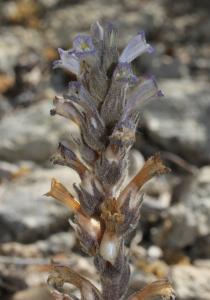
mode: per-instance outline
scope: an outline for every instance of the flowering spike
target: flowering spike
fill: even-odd
[[[53,196],[74,211],[74,219],[69,221],[75,232],[84,251],[89,255],[94,257],[94,263],[99,273],[102,287],[101,293],[89,282],[68,268],[61,266],[55,267],[49,281],[55,283],[55,287],[59,290],[57,297],[64,296],[65,292],[62,285],[66,282],[74,284],[80,291],[82,300],[116,300],[125,299],[130,274],[129,259],[125,249],[125,238],[138,224],[143,197],[141,190],[142,185],[154,176],[168,171],[157,154],[148,159],[143,167],[123,190],[122,185],[127,175],[129,160],[129,152],[135,141],[136,130],[140,116],[140,109],[151,100],[162,95],[153,77],[141,80],[136,77],[132,70],[132,61],[144,52],[152,53],[153,48],[145,41],[145,34],[141,32],[131,40],[119,56],[117,46],[118,31],[112,24],[104,22],[97,22],[91,26],[91,35],[79,34],[73,41],[73,48],[68,50],[59,49],[60,60],[56,61],[54,66],[65,68],[76,75],[77,80],[69,83],[69,91],[61,97],[55,97],[53,104],[52,115],[58,114],[76,123],[80,130],[80,135],[75,141],[77,156],[71,149],[60,143],[57,154],[52,157],[53,162],[73,168],[79,174],[81,182],[74,186],[78,201],[72,196],[64,186],[53,178],[51,190],[47,195]],[[167,281],[162,280],[152,284],[131,296],[130,300],[148,300],[156,294],[164,298],[173,297],[173,290]]]

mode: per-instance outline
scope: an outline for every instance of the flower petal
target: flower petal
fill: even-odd
[[[109,23],[106,23],[104,27],[103,47],[103,66],[104,70],[109,71],[108,73],[110,73],[111,69],[110,71],[109,69],[111,66],[116,64],[118,60],[117,40],[118,33],[117,29],[113,24]],[[111,73],[109,76],[111,77]]]
[[[144,32],[140,32],[137,36],[133,37],[129,42],[127,46],[123,51],[119,59],[120,62],[132,62],[132,61],[143,53],[146,52],[151,53],[153,52],[153,48],[150,45],[146,43],[145,34]]]
[[[55,61],[53,65],[53,68],[59,68],[57,67],[63,68],[73,73],[74,74],[79,75],[80,73],[80,63],[78,59],[75,55],[75,53],[71,50],[64,50],[60,48],[59,47],[58,51],[60,55],[60,60]]]
[[[137,111],[149,101],[147,100],[150,100],[155,97],[159,97],[164,95],[163,94],[160,90],[159,91],[155,80],[152,76],[151,78],[146,80],[142,83],[141,83],[136,87],[128,98],[125,111],[126,114],[132,113],[133,111]]]
[[[104,36],[104,29],[101,24],[98,21],[96,22],[93,24],[92,24],[91,28],[91,32],[94,40],[102,41]]]
[[[89,35],[79,34],[81,35],[77,35],[73,41],[73,47],[76,52],[85,52],[89,51],[94,50],[94,46],[92,40],[92,39]]]

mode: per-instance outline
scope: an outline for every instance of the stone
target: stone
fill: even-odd
[[[0,119],[4,118],[2,117],[4,116],[12,111],[12,107],[9,102],[7,98],[6,98],[1,95],[0,96]]]
[[[44,21],[44,28],[46,31],[46,35],[51,44],[55,47],[61,47],[61,46],[70,48],[74,36],[79,32],[88,32],[91,24],[97,20],[105,19],[117,23],[120,29],[119,36],[120,34],[119,45],[120,48],[124,47],[130,38],[136,33],[143,30],[149,35],[154,33],[154,28],[157,29],[163,26],[165,18],[163,7],[158,3],[149,3],[145,2],[142,6],[138,1],[127,1],[112,1],[100,2],[93,0],[94,1],[77,2],[72,6],[59,7],[53,14],[48,14]],[[63,22],[65,22],[65,26],[63,26]],[[140,8],[141,13],[138,12]],[[80,22],[77,22],[79,18]]]
[[[148,284],[156,280],[157,280],[156,276],[150,273],[145,273],[145,272],[140,270],[140,269],[135,268],[135,269],[131,271],[131,277],[129,285],[129,294],[131,294],[135,292],[140,290],[140,289],[145,287]]]
[[[148,249],[148,255],[150,259],[159,259],[163,256],[163,252],[162,252],[161,248],[158,247],[154,245],[151,245]]]
[[[38,1],[43,8],[48,9],[54,8],[59,4],[60,0],[38,0]]]
[[[48,239],[36,242],[35,245],[42,254],[49,256],[50,254],[65,253],[70,253],[76,242],[76,238],[74,232],[60,232],[50,236]]]
[[[185,266],[178,265],[171,268],[171,278],[176,295],[177,299],[182,300],[189,300],[193,299],[200,300],[209,300],[210,287],[209,283],[210,279],[210,268],[203,267]]]
[[[181,61],[177,59],[167,55],[165,55],[163,49],[158,50],[158,45],[156,45],[156,50],[155,55],[150,56],[146,55],[145,56],[142,60],[137,61],[137,66],[146,69],[148,74],[153,74],[158,80],[163,79],[175,79],[179,78],[188,77],[188,66],[181,63]]]
[[[197,239],[190,249],[189,252],[190,257],[192,257],[192,259],[201,258],[210,259],[210,234],[208,234],[208,235],[200,237]]]
[[[0,181],[5,180],[11,180],[14,175],[18,172],[19,168],[17,165],[3,161],[0,161]]]
[[[2,120],[0,127],[1,144],[0,145],[0,159],[12,162],[20,160],[30,160],[41,163],[47,162],[56,149],[60,140],[66,140],[66,138],[70,136],[70,129],[75,130],[73,125],[68,127],[68,121],[58,116],[51,117],[49,113],[53,105],[48,101],[43,101],[38,104],[23,110],[19,110],[12,115],[5,116]]]
[[[0,71],[14,76],[14,69],[17,65],[19,60],[21,56],[27,53],[33,52],[32,49],[40,52],[43,46],[43,42],[42,38],[38,32],[38,31],[28,28],[27,29],[23,27],[17,26],[10,27],[10,31],[6,26],[2,26],[0,30],[1,39],[0,42]],[[36,43],[33,42],[36,41]]]
[[[21,161],[15,164],[4,161],[0,161],[0,182],[3,181],[10,180],[14,180],[23,176],[25,176],[31,173],[36,167],[36,165],[31,161]]]
[[[166,80],[159,84],[161,89],[165,95],[161,100],[154,101],[144,108],[142,116],[142,122],[150,141],[163,149],[177,154],[188,161],[196,165],[202,165],[210,162],[210,135],[208,134],[210,130],[210,121],[209,117],[210,107],[210,90],[208,86],[205,82],[189,80],[185,79],[186,80]]]
[[[49,300],[53,300],[53,298],[54,298],[50,292],[49,288],[46,286],[35,286],[22,291],[16,293],[11,299],[12,300],[29,300],[27,299],[33,300],[42,299]]]
[[[60,47],[64,46],[70,48],[72,41],[73,37],[79,32],[83,32],[88,31],[91,24],[103,16],[109,18],[110,20],[115,18],[117,12],[121,11],[121,7],[118,3],[114,3],[110,6],[101,2],[93,1],[87,1],[84,3],[78,3],[72,7],[72,6],[61,7],[61,8],[56,10],[54,14],[49,14],[44,21],[44,27],[46,30],[46,36],[50,42],[52,46],[56,47]],[[65,22],[66,26],[63,26],[63,22]],[[78,22],[79,18],[82,21]]]
[[[55,200],[53,198],[44,196],[50,189],[50,182],[51,178],[56,178],[62,182],[71,192],[73,191],[72,186],[73,182],[78,183],[79,181],[78,175],[73,171],[67,168],[54,168],[56,169],[48,170],[40,169],[35,171],[27,177],[17,180],[13,183],[5,183],[0,186],[1,199],[0,212],[0,242],[11,242],[13,241],[25,243],[31,243],[37,240],[44,239],[53,233],[69,228],[68,218],[70,217],[70,211]]]
[[[160,227],[153,228],[153,238],[157,244],[160,244],[165,247],[174,248],[182,248],[193,245],[197,239],[204,237],[210,234],[210,166],[202,167],[197,175],[191,176],[182,181],[179,185],[175,187],[172,197],[172,205],[169,209],[164,224]]]
[[[0,252],[3,257],[1,261],[5,262],[10,256],[22,258],[26,258],[31,259],[36,258],[38,262],[39,259],[45,261],[49,260],[50,262],[50,257],[54,255],[60,254],[65,255],[69,255],[76,243],[76,237],[74,231],[69,231],[65,232],[58,232],[50,235],[48,238],[36,241],[37,242],[30,243],[25,244],[17,242],[12,242],[2,243],[0,246]]]

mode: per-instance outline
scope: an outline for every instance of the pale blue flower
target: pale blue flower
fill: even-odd
[[[80,63],[78,59],[75,55],[74,51],[70,50],[64,50],[60,48],[58,50],[60,56],[60,60],[55,61],[53,65],[53,68],[59,68],[59,67],[67,70],[76,75],[79,75],[80,71]]]
[[[131,39],[126,47],[123,51],[119,58],[119,62],[128,62],[128,63],[132,62],[132,61],[143,53],[146,52],[151,53],[154,51],[152,47],[148,44],[146,43],[145,34],[144,32],[140,32],[140,33]]]
[[[69,71],[78,76],[81,72],[80,62],[83,60],[89,59],[90,62],[95,61],[96,51],[93,44],[91,37],[87,35],[77,35],[73,41],[73,49],[65,50],[64,50],[60,48],[58,50],[60,56],[60,60],[55,61],[53,65],[54,68],[60,67],[65,69]]]
[[[77,54],[77,52],[90,52],[95,49],[92,41],[92,39],[89,35],[79,34],[81,35],[77,35],[73,41],[73,48]]]

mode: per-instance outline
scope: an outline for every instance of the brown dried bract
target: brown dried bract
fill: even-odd
[[[120,194],[119,199],[120,202],[123,202],[125,198],[130,192],[135,193],[139,191],[143,185],[153,177],[156,175],[162,174],[170,172],[170,169],[166,167],[160,157],[160,156],[159,152],[146,161],[143,167]]]
[[[57,179],[53,178],[51,181],[51,189],[47,194],[46,192],[45,196],[50,196],[61,202],[67,206],[69,208],[75,212],[80,212],[81,210],[80,204],[72,195]]]
[[[150,300],[155,298],[153,297],[160,297],[165,300],[174,300],[175,298],[175,293],[168,279],[163,279],[156,281],[148,285],[144,288],[138,292],[132,295],[128,300]]]
[[[102,300],[101,295],[97,288],[90,282],[88,280],[77,273],[70,268],[66,266],[60,265],[55,265],[52,267],[52,271],[48,279],[48,283],[52,288],[64,293],[63,288],[64,283],[68,283],[72,284],[80,290],[81,295],[82,299],[87,300]]]

